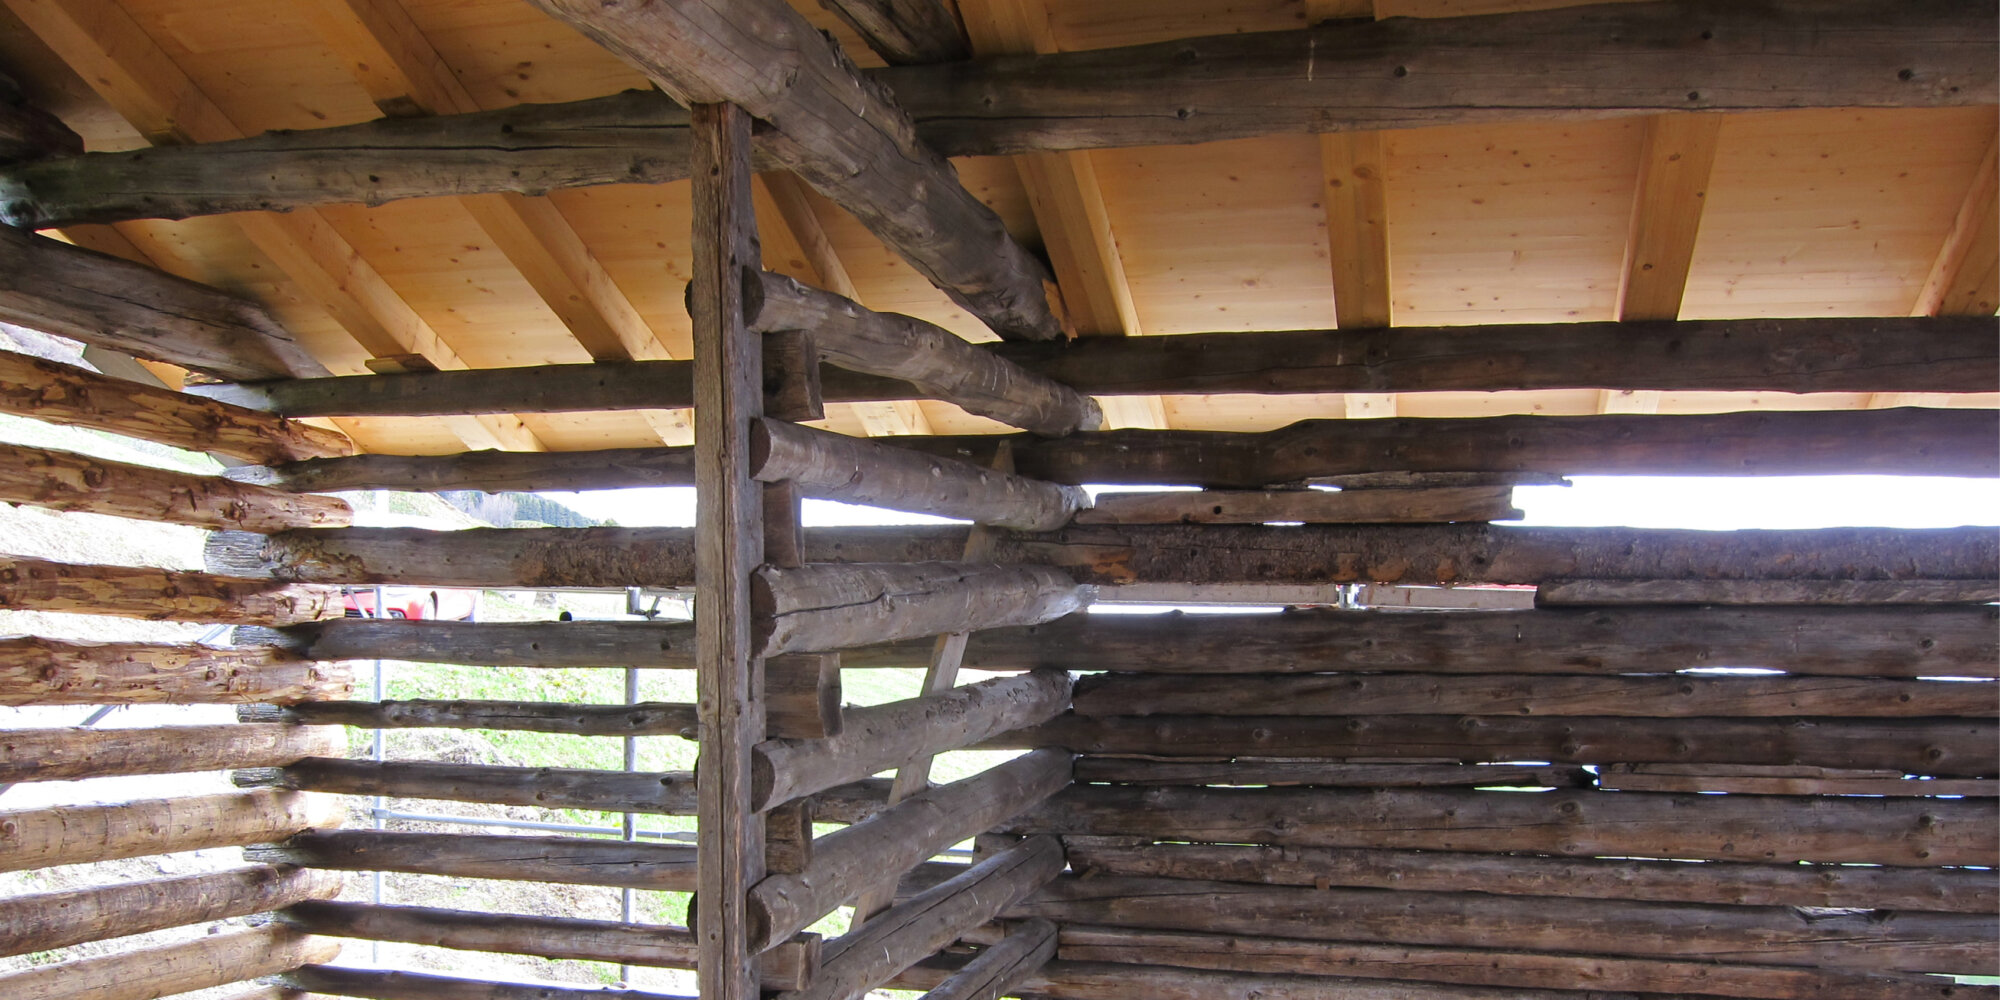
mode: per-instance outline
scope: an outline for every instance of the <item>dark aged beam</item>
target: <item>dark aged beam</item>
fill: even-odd
[[[821,4],[858,32],[871,49],[892,65],[923,64],[963,60],[971,57],[970,47],[953,5],[946,0],[821,0]]]
[[[1047,270],[1007,233],[999,217],[965,189],[948,163],[919,139],[912,123],[884,90],[867,80],[799,14],[780,0],[741,0],[725,5],[683,0],[632,5],[606,0],[532,0],[538,7],[598,41],[686,102],[731,102],[772,127],[761,143],[766,152],[857,218],[956,301],[1006,339],[1046,340],[1063,336],[1063,322],[1051,306]]]

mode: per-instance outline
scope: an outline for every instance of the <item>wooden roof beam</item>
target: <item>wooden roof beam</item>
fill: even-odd
[[[1713,115],[1671,114],[1651,117],[1646,123],[1639,172],[1620,277],[1616,318],[1622,321],[1673,320],[1679,316],[1704,208],[1709,180],[1723,120]],[[1599,413],[1657,413],[1661,396],[1657,390],[1599,390]]]
[[[911,121],[885,94],[858,72],[796,12],[779,0],[744,0],[724,6],[677,0],[636,7],[602,0],[534,0],[536,5],[579,29],[637,66],[684,102],[733,102],[773,127],[764,147],[783,164],[854,215],[953,298],[1004,338],[1040,340],[1063,336],[1063,323],[1049,302],[1047,272],[1005,232],[998,217],[964,189],[947,163],[919,139]]]
[[[1992,316],[2000,305],[2000,212],[1996,212],[1996,191],[2000,189],[2000,170],[1996,170],[1996,157],[2000,155],[2000,139],[1988,147],[1912,311],[1912,315],[1949,316]]]
[[[821,0],[821,6],[831,11],[856,31],[875,52],[892,65],[920,64],[957,61],[972,57],[966,30],[949,0]]]

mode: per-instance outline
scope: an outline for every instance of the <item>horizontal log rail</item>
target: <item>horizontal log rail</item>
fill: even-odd
[[[0,813],[0,871],[17,871],[281,840],[303,830],[338,825],[338,813],[333,800],[289,791],[259,790],[165,799],[140,800],[111,805],[60,806]]]
[[[821,971],[805,989],[783,995],[783,1000],[840,1000],[863,995],[1024,899],[1056,877],[1063,865],[1062,848],[1051,838],[1035,838],[974,865],[961,874],[895,905],[828,944]]]
[[[278,844],[245,849],[245,860],[269,864],[287,864],[341,871],[374,871],[685,892],[695,891],[695,848],[691,846],[574,838],[402,832],[361,830],[305,833]]]
[[[610,737],[671,736],[695,739],[697,722],[693,704],[653,703],[591,705],[556,702],[516,702],[460,700],[402,700],[377,702],[357,701],[311,701],[280,708],[253,705],[247,712],[239,710],[239,719],[319,725],[340,725],[363,729],[450,728],[538,732]]]
[[[70,780],[101,777],[202,772],[234,768],[283,766],[307,757],[338,755],[346,749],[345,733],[333,727],[285,725],[236,724],[104,729],[83,727],[0,730],[0,784],[29,781]]]
[[[757,570],[750,579],[750,606],[756,617],[753,625],[760,655],[833,650],[869,643],[1017,625],[1031,625],[1079,611],[1093,600],[1095,587],[1080,586],[1061,570],[1043,566],[1019,566],[933,561],[902,563],[816,563],[793,569],[766,566]]]
[[[753,950],[762,950],[799,932],[865,890],[902,871],[906,871],[954,843],[984,831],[1048,798],[1070,782],[1071,760],[1065,753],[1041,751],[1019,757],[967,779],[926,789],[865,820],[815,840],[812,860],[801,874],[771,874],[751,888],[747,909]]]
[[[1067,672],[1040,671],[967,685],[941,694],[845,711],[841,735],[818,740],[768,740],[754,748],[751,767],[753,807],[761,811],[810,794],[858,781],[916,758],[966,747],[1002,733],[1046,721],[1069,706],[1071,681]]]
[[[965,966],[925,993],[921,1000],[983,1000],[1010,994],[1016,986],[1055,957],[1058,944],[1058,933],[1055,924],[1038,918],[1019,923],[1000,940],[983,948]]]
[[[1535,593],[1536,606],[1717,605],[1853,606],[1875,604],[1991,604],[2000,601],[2000,581],[1957,580],[1831,581],[1699,581],[1569,580],[1541,584]]]
[[[1573,677],[1500,674],[1444,677],[1420,674],[1161,675],[1103,674],[1082,678],[1076,690],[1076,713],[1083,716],[1219,715],[1346,716],[1443,714],[1473,709],[1483,715],[1666,717],[2000,717],[2000,684],[1944,681],[1750,676]]]
[[[0,501],[63,511],[94,513],[222,530],[266,532],[305,527],[340,527],[352,522],[352,510],[343,499],[310,494],[298,494],[236,482],[217,476],[198,475],[104,460],[74,453],[0,444]]]
[[[74,564],[15,557],[0,557],[0,608],[105,615],[142,619],[281,626],[341,617],[344,608],[336,588],[276,583],[268,579],[251,579],[141,567]]]
[[[1590,675],[1660,673],[1710,666],[1752,666],[1804,675],[1903,677],[2000,677],[2000,611],[1988,608],[1619,608],[1594,610],[1552,609],[1445,615],[1374,611],[1294,610],[1279,614],[1163,614],[1072,616],[1034,626],[986,630],[969,637],[964,665],[977,669],[1075,668],[1168,674],[1363,671],[1452,674],[1511,673]],[[692,668],[692,634],[685,624],[628,622],[504,623],[341,619],[292,627],[273,637],[311,659],[385,659],[501,666]],[[841,654],[846,668],[927,667],[931,640],[854,647]]]
[[[1513,506],[1511,486],[1463,486],[1410,489],[1227,491],[1126,492],[1106,493],[1075,517],[1078,524],[1265,523],[1411,523],[1478,522],[1519,519],[1524,514]]]
[[[405,799],[422,799],[658,815],[693,815],[695,790],[692,772],[619,772],[587,769],[519,767],[415,761],[388,762],[315,757],[267,772],[239,773],[238,783],[252,782],[299,790]]]
[[[438,456],[363,455],[288,463],[272,467],[248,466],[226,471],[229,480],[292,492],[334,492],[376,489],[418,492],[469,490],[496,492],[554,489],[561,482],[613,479],[630,487],[693,486],[691,446],[575,452],[533,452],[480,451]]]
[[[1596,773],[1579,766],[1484,764],[1354,763],[1315,759],[1239,757],[1229,760],[1210,761],[1120,757],[1081,757],[1077,762],[1076,781],[1144,785],[1177,785],[1294,786],[1386,788],[1401,787],[1589,787],[1595,783]]]
[[[309,900],[328,899],[341,892],[341,879],[337,874],[306,869],[253,866],[194,875],[146,880],[10,897],[0,920],[0,956],[21,955],[170,928],[265,913]]]
[[[579,987],[542,983],[512,983],[394,971],[309,965],[286,975],[280,981],[295,994],[302,989],[309,998],[326,995],[374,1000],[612,1000],[695,1000],[691,998],[646,991],[622,990],[612,993],[597,987]]]
[[[91,1000],[154,1000],[159,997],[231,985],[334,959],[341,950],[338,941],[310,936],[290,927],[269,926],[228,932],[181,942],[82,958],[0,974],[0,994],[20,1000],[61,1000],[87,997]]]
[[[2000,774],[2000,724],[1990,719],[1895,719],[1641,718],[1606,716],[1523,718],[1515,715],[1354,715],[1334,719],[1278,715],[1236,716],[1189,715],[1091,718],[1071,715],[989,740],[986,747],[1061,747],[1080,753],[1209,757],[1260,756],[1483,761],[1534,760],[1573,764],[1676,763],[1790,765],[1891,770],[1938,777],[1985,777]]]
[[[1715,765],[1618,764],[1600,768],[1598,787],[1610,790],[1681,792],[1724,792],[1777,795],[1848,795],[2000,797],[2000,782],[1993,779],[1918,779],[1892,771],[1794,767],[1756,767]]]
[[[2000,855],[2000,807],[1991,801],[1680,795],[1559,790],[1532,794],[1462,790],[1251,790],[1077,786],[1006,825],[1009,832],[1097,836],[1129,836],[1211,843],[1468,852],[1527,852],[1572,857],[1670,858],[1721,861],[1854,863],[1923,868],[1950,865],[1991,865]]]
[[[681,928],[525,914],[472,912],[439,908],[330,901],[302,903],[285,911],[283,920],[310,933],[374,941],[400,942],[468,951],[531,955],[550,959],[606,962],[657,968],[692,969],[698,948],[694,933]],[[821,941],[818,935],[800,935],[765,952],[758,961],[764,989],[798,989],[810,982],[820,962]]]
[[[1081,924],[1305,939],[1712,960],[1724,956],[1735,962],[1872,971],[1943,972],[1978,975],[2000,956],[2000,919],[1990,915],[1883,912],[1819,916],[1784,907],[1713,906],[1693,904],[1495,896],[1464,892],[1430,892],[1274,886],[1159,878],[1060,878],[1007,915]]]
[[[352,455],[354,444],[339,432],[297,422],[258,411],[160,387],[106,376],[86,369],[10,352],[0,352],[0,412],[137,438],[196,452],[205,452],[266,464]]]
[[[847,371],[896,380],[924,395],[956,404],[967,411],[1045,436],[1057,437],[1081,430],[1095,430],[1103,424],[1103,414],[1094,400],[1068,385],[1031,372],[998,353],[973,346],[951,331],[914,317],[872,311],[848,299],[767,271],[746,280],[743,295],[746,325],[761,332],[808,330],[823,361]]]
[[[222,648],[183,643],[165,644],[126,642],[106,643],[17,637],[0,639],[0,706],[48,705],[289,703],[352,693],[353,679],[349,664],[302,661],[275,647]]]
[[[1072,870],[1112,876],[1153,877],[1282,885],[1483,893],[1499,895],[1693,903],[1729,906],[1812,907],[1989,914],[2000,908],[2000,883],[1980,869],[1625,860],[1355,848],[1151,844],[1125,845],[1073,841],[1067,845]]]
[[[794,481],[804,496],[967,520],[997,527],[1031,531],[1057,529],[1090,504],[1090,497],[1081,487],[1048,483],[1004,473],[952,458],[924,455],[872,440],[845,436],[776,420],[758,419],[751,424],[751,475],[763,483]]]
[[[1512,528],[1478,525],[1253,526],[1249,525],[1105,525],[1034,534],[1000,532],[990,559],[1000,564],[1061,567],[1080,584],[1175,583],[1536,583],[1545,578],[1700,579],[1983,579],[2000,577],[2000,539],[1985,528],[1752,530],[1724,532],[1613,528]],[[232,532],[212,533],[204,553],[213,572],[315,583],[393,583],[512,588],[687,586],[693,581],[693,531],[689,528],[589,528],[475,529],[341,528],[261,536]],[[963,551],[967,529],[955,526],[830,528],[810,533],[803,554],[809,563],[912,563],[956,561]]]

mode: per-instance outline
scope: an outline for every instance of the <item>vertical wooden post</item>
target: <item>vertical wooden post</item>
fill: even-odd
[[[752,651],[749,579],[762,560],[763,490],[749,473],[749,426],[762,412],[761,339],[745,327],[741,300],[744,275],[761,267],[751,210],[749,116],[733,104],[696,104],[692,109],[693,278],[689,299],[693,325],[697,507],[695,623],[699,732],[697,807],[699,836],[696,917],[699,992],[705,1000],[757,1000],[759,992],[746,921],[746,893],[764,874],[763,824],[751,809],[751,749],[765,737],[758,662]]]

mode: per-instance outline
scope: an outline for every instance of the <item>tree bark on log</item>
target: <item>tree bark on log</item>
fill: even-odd
[[[69,642],[31,637],[0,638],[0,705],[211,704],[288,703],[351,694],[354,680],[348,664],[301,661],[284,651],[268,647],[222,648],[183,644]]]
[[[926,992],[920,1000],[995,1000],[1010,993],[1016,986],[1054,958],[1057,951],[1057,930],[1054,924],[1038,918],[1020,923],[999,941],[980,950],[970,962],[939,985]]]
[[[306,582],[397,583],[420,581],[436,586],[556,589],[575,587],[688,587],[694,580],[694,532],[684,528],[477,528],[454,531],[396,528],[346,528],[263,536],[233,532],[215,532],[206,543],[205,556],[212,571]]]
[[[1039,751],[1002,764],[980,774],[921,792],[866,820],[816,840],[811,867],[798,875],[772,874],[751,888],[748,908],[754,949],[761,950],[788,938],[894,872],[907,871],[944,848],[1027,810],[1068,784],[1072,769],[1069,754]]]
[[[733,4],[726,9],[691,3],[625,8],[577,0],[535,0],[536,5],[639,67],[682,103],[731,102],[772,127],[762,144],[769,154],[849,212],[952,298],[1006,339],[1044,340],[1063,336],[1063,325],[1048,303],[1046,270],[1007,233],[999,218],[962,187],[950,165],[917,138],[913,124],[889,96],[862,76],[796,12],[777,0]],[[763,69],[780,64],[791,70],[775,77]]]
[[[376,871],[683,892],[695,891],[695,848],[691,846],[596,840],[568,837],[543,837],[395,832],[373,830],[304,833],[276,845],[245,849],[245,860],[271,864],[288,864],[341,871]]]
[[[1258,756],[1485,761],[1534,760],[1576,764],[1681,763],[1789,765],[1895,770],[1900,773],[1946,777],[1985,777],[2000,774],[2000,724],[1990,719],[1653,719],[1583,716],[1540,719],[1504,716],[1418,715],[1343,716],[1336,721],[1294,716],[1178,716],[1091,718],[1068,716],[986,741],[986,748],[1062,747],[1080,753],[1211,757]]]
[[[1092,398],[1066,385],[1031,372],[992,350],[976,347],[942,327],[903,314],[874,312],[848,299],[768,271],[752,277],[745,284],[746,323],[765,333],[794,329],[810,331],[823,361],[843,370],[894,380],[924,395],[953,403],[969,411],[1040,435],[1058,437],[1080,430],[1095,430],[1103,424],[1102,410]]]
[[[144,1000],[238,983],[334,959],[341,949],[338,941],[313,937],[287,927],[265,927],[235,931],[178,943],[67,961],[0,975],[0,993],[17,1000]]]
[[[208,452],[259,463],[276,463],[351,455],[356,448],[344,434],[173,390],[105,376],[84,369],[10,352],[0,353],[0,412],[152,441],[195,452]]]
[[[236,723],[232,724],[106,729],[84,727],[0,730],[0,784],[29,781],[68,780],[113,776],[188,773],[237,768],[286,766],[306,757],[338,755],[346,749],[345,733],[333,727]]]
[[[1313,759],[1241,758],[1215,762],[1086,756],[1077,760],[1076,781],[1144,785],[1249,785],[1380,788],[1409,787],[1590,787],[1597,775],[1581,767],[1492,764],[1355,764]]]
[[[559,702],[539,703],[459,700],[404,700],[377,702],[351,701],[307,701],[268,713],[272,719],[312,725],[340,725],[368,729],[436,728],[523,731],[611,737],[671,736],[696,739],[697,723],[694,705],[670,703],[586,705]]]
[[[322,1000],[322,994],[370,1000],[692,1000],[696,999],[645,991],[539,984],[509,983],[402,972],[309,965],[284,976],[281,981],[296,990],[310,990],[302,1000]]]
[[[338,825],[338,810],[332,800],[294,792],[260,790],[168,799],[140,800],[113,805],[67,806],[0,813],[0,871],[16,871],[281,840],[302,830]]]
[[[341,879],[337,874],[306,869],[253,866],[208,873],[11,897],[0,915],[0,956],[20,955],[164,929],[269,912],[305,901],[331,898],[341,891]]]
[[[1039,671],[1012,677],[989,680],[936,695],[849,710],[841,736],[816,740],[772,739],[757,746],[753,759],[753,806],[759,811],[899,766],[912,759],[968,746],[999,734],[1041,722],[1061,713],[1069,704],[1071,680],[1067,672]]]
[[[1321,523],[1410,523],[1481,522],[1517,519],[1523,515],[1512,503],[1512,487],[1503,486],[1449,488],[1327,491],[1322,490],[1161,492],[1157,493],[1108,493],[1075,517],[1078,524],[1127,524],[1206,523],[1255,524],[1278,522]]]
[[[1024,531],[1054,530],[1069,522],[1078,511],[1091,505],[1089,496],[1081,487],[1053,484],[999,472],[954,459],[919,454],[872,440],[851,437],[765,418],[751,424],[752,475],[764,483],[795,481],[805,496],[934,515]]]
[[[695,795],[693,772],[621,772],[581,769],[467,765],[422,761],[372,761],[317,757],[287,765],[269,777],[278,787],[349,795],[423,799],[656,815],[694,815]]]
[[[1921,867],[1992,864],[2000,852],[2000,811],[1992,801],[1840,798],[1811,799],[1555,791],[1532,794],[1472,791],[1244,790],[1078,786],[1006,825],[1006,832],[1133,836],[1201,842],[1314,847],[1489,852],[1523,851],[1570,857],[1650,857],[1770,863],[1815,862]]]
[[[352,522],[352,511],[346,501],[327,496],[294,494],[259,486],[241,484],[218,476],[198,475],[108,461],[73,453],[15,446],[0,446],[0,500],[63,511],[84,512],[215,529],[268,533],[292,528],[344,526]]]
[[[162,272],[7,226],[0,226],[0,320],[147,359],[175,364],[220,378],[245,380],[326,375],[328,370],[310,357],[277,322],[255,304]]]
[[[1569,580],[1540,584],[1535,595],[1536,606],[1710,605],[1852,606],[1875,604],[1989,604],[2000,601],[2000,582],[1973,580],[1817,581],[1701,581]]]
[[[277,584],[268,579],[238,578],[151,568],[76,564],[0,556],[0,609],[109,615],[142,619],[281,626],[341,617],[343,605],[335,588]]]
[[[536,915],[473,912],[438,908],[328,901],[302,903],[284,912],[284,920],[311,933],[373,941],[401,942],[466,951],[530,955],[552,959],[606,962],[657,968],[693,969],[698,948],[694,933],[680,928]],[[819,964],[821,942],[818,935],[802,935],[770,949],[760,957],[760,978],[764,989],[797,989],[808,983]]]
[[[574,452],[521,452],[481,451],[439,456],[364,455],[287,463],[271,467],[245,467],[225,473],[231,481],[299,493],[379,489],[421,492],[468,490],[499,492],[561,489],[564,482],[616,481],[627,487],[693,486],[693,447],[666,447]]]
[[[1407,674],[1174,675],[1094,674],[1079,680],[1074,705],[1080,716],[1221,715],[1335,716],[1428,715],[1474,711],[1481,714],[1528,717],[1590,716],[1656,718],[1725,717],[2000,717],[2000,685],[1967,682],[1754,676],[1573,677],[1499,674],[1459,677]]]
[[[820,563],[789,570],[765,565],[751,577],[751,602],[760,655],[833,650],[870,643],[1014,625],[1031,625],[1079,611],[1094,597],[1095,588],[1079,586],[1063,572],[1046,567],[947,562],[921,562],[909,564]]]
[[[1811,907],[1991,914],[2000,908],[2000,883],[1983,870],[1823,865],[1653,861],[1350,848],[1146,844],[1126,846],[1072,842],[1067,845],[1071,867],[1079,873],[1284,885],[1482,893],[1501,895],[1711,904],[1728,906]]]

